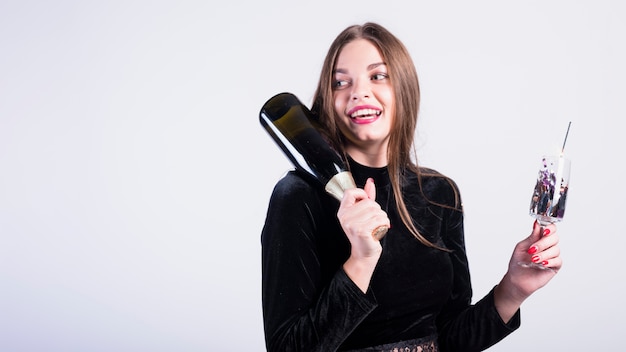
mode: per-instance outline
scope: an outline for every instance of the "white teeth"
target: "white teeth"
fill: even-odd
[[[374,115],[379,116],[381,113],[381,111],[372,109],[360,109],[362,110],[358,110],[352,114],[351,113],[351,118],[356,118]]]

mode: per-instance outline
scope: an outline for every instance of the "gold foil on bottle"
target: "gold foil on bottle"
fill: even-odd
[[[350,172],[348,171],[344,171],[338,173],[329,180],[325,187],[326,191],[338,200],[341,201],[343,197],[344,190],[349,189],[356,188],[355,182]]]
[[[386,226],[381,226],[383,225],[379,226],[372,232],[372,235],[375,239],[380,241],[387,233],[389,228]]]
[[[350,172],[345,171],[339,173],[332,177],[325,187],[326,192],[330,194],[338,200],[341,201],[343,197],[344,191],[348,189],[356,188],[355,182]],[[386,234],[389,228],[386,226],[380,226],[373,230],[372,235],[376,240],[381,240]]]

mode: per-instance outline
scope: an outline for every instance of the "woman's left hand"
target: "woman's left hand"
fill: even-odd
[[[497,310],[505,322],[512,317],[524,300],[536,291],[546,285],[556,274],[562,266],[562,261],[558,244],[559,238],[554,224],[542,227],[535,221],[531,235],[516,245],[510,260],[507,273],[496,288],[494,297]],[[521,266],[520,263],[531,263],[540,264],[545,269]]]
[[[560,254],[560,249],[558,245],[559,239],[556,226],[552,224],[542,228],[536,221],[533,226],[533,231],[528,237],[516,245],[509,264],[508,273],[514,286],[518,289],[521,295],[529,296],[537,290],[547,284],[556,274],[560,269],[562,265],[562,260]],[[523,267],[518,263],[529,263],[531,262],[540,265],[547,270],[535,268]]]

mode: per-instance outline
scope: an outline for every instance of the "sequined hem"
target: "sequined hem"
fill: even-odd
[[[347,351],[348,352],[438,352],[437,335],[433,335],[423,338],[403,341],[382,345]]]

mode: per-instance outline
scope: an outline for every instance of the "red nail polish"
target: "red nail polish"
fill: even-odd
[[[527,252],[529,253],[527,254],[533,254],[537,252],[538,251],[538,247],[537,246],[533,246],[529,248]]]
[[[550,234],[551,233],[550,229],[546,228],[545,230],[544,228],[543,236],[546,236]]]
[[[534,263],[538,263],[540,261],[540,257],[537,255],[536,255],[532,257],[531,260]]]
[[[542,261],[542,263],[541,264],[545,266],[549,265],[548,264],[548,261],[544,261],[546,260]]]

